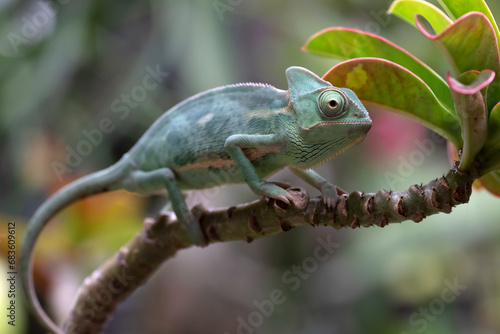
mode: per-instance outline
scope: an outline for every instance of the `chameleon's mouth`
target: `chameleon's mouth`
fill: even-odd
[[[312,126],[305,128],[305,130],[311,130],[315,128],[316,127],[318,127],[326,125],[359,125],[371,127],[372,123],[368,121],[364,122],[355,122],[337,121],[322,121],[317,123]]]
[[[332,159],[343,153],[355,145],[361,142],[366,136],[366,134],[364,134],[359,137],[350,142],[350,143],[338,151],[334,154],[321,161],[309,168],[307,169],[311,169],[315,168]]]

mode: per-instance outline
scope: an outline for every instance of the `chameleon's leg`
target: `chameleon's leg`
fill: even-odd
[[[198,220],[188,208],[181,190],[176,182],[175,175],[171,169],[167,168],[162,168],[160,169],[146,172],[142,171],[133,171],[130,180],[124,186],[125,189],[139,192],[146,192],[153,189],[158,188],[158,184],[164,184],[168,192],[169,199],[173,209],[179,221],[186,231],[191,240],[198,246],[202,246],[207,245],[207,241]],[[137,188],[139,184],[141,188]]]
[[[303,170],[295,168],[290,168],[293,173],[309,184],[321,191],[324,204],[330,208],[334,206],[338,198],[339,193],[341,194],[346,192],[331,183],[313,170]]]
[[[173,206],[171,201],[167,196],[166,199],[165,203],[161,209],[158,211],[161,212],[173,211]],[[184,191],[182,193],[184,197],[184,198],[186,201],[188,197],[188,193]]]
[[[241,170],[249,187],[257,194],[269,197],[289,203],[294,201],[294,196],[282,188],[273,183],[267,182],[260,177],[252,164],[252,163],[244,153],[242,149],[266,149],[272,147],[277,147],[278,149],[283,146],[282,140],[277,135],[252,135],[238,134],[228,137],[225,143],[225,149],[235,163]]]

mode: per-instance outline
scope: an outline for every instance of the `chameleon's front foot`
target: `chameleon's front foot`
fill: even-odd
[[[331,183],[313,170],[304,170],[296,168],[291,168],[291,171],[308,183],[313,186],[317,189],[321,191],[322,195],[323,202],[328,209],[335,207],[337,201],[340,195],[347,193]]]
[[[345,193],[344,191],[329,182],[327,182],[322,185],[320,190],[322,194],[322,197],[324,205],[329,209],[335,207],[336,203],[337,202],[339,197],[339,193]]]

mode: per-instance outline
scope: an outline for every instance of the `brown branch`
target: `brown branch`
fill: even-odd
[[[368,227],[374,225],[383,227],[390,223],[412,220],[418,222],[429,216],[440,212],[449,213],[454,206],[468,202],[471,192],[471,184],[475,177],[470,173],[461,173],[453,168],[444,176],[425,185],[413,185],[407,190],[394,192],[382,190],[376,193],[365,194],[357,192],[341,196],[334,209],[327,210],[319,198],[309,199],[308,193],[296,187],[288,190],[296,193],[298,199],[293,207],[273,200],[265,199],[233,207],[209,211],[204,210],[199,207],[194,208],[201,217],[200,222],[208,238],[210,243],[234,240],[245,240],[249,242],[257,238],[287,231],[296,226],[305,225],[327,225],[339,229],[343,227]],[[117,305],[139,287],[167,259],[173,256],[179,250],[193,245],[184,230],[173,217],[165,214],[153,219],[147,218],[144,223],[144,229],[140,232],[111,259],[96,270],[83,283],[76,303],[64,325],[66,333],[92,334],[101,332],[109,320]]]

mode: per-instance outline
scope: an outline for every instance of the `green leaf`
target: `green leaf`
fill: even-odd
[[[426,18],[433,26],[437,33],[440,33],[454,22],[443,12],[438,8],[432,4],[422,0],[395,0],[392,4],[388,11],[389,14],[394,14],[412,25],[416,27],[415,18],[415,14],[420,14]]]
[[[492,110],[489,120],[488,125],[488,137],[487,144],[489,145],[498,144],[500,147],[500,101]]]
[[[494,71],[497,75],[491,88],[497,90],[500,88],[500,77],[499,73],[500,59],[498,47],[493,28],[487,18],[481,13],[468,13],[456,21],[448,28],[440,34],[436,34],[429,26],[428,21],[423,17],[417,14],[417,26],[423,34],[437,45],[448,59],[457,77],[464,72],[473,70],[480,71],[487,69]],[[493,92],[487,95],[487,106],[490,111],[499,100],[498,95]]]
[[[372,58],[358,58],[336,64],[323,78],[338,87],[346,87],[352,89],[365,104],[377,106],[408,117],[422,124],[450,141],[457,147],[462,147],[462,142],[459,124],[457,118],[452,114],[441,104],[427,84],[421,79],[409,70],[399,65],[384,59]]]
[[[484,171],[489,171],[494,170],[500,168],[500,101],[492,110],[488,122],[488,135],[484,150],[481,153],[481,157],[485,162],[483,168]]]
[[[322,56],[344,60],[353,58],[364,57],[369,57],[382,58],[398,64],[406,68],[422,79],[430,88],[439,100],[449,112],[454,113],[454,106],[449,87],[443,79],[429,67],[404,49],[380,36],[349,28],[333,27],[321,31],[309,38],[302,49],[311,53]],[[382,81],[380,77],[378,81]]]
[[[472,71],[465,73],[461,76],[462,83],[455,79],[448,74],[447,80],[452,92],[452,96],[455,102],[455,107],[460,123],[462,132],[463,144],[462,152],[459,169],[463,171],[469,169],[477,154],[483,147],[486,141],[488,132],[487,129],[487,112],[484,98],[481,90],[489,85],[495,76],[495,72],[488,70],[483,70],[482,72]],[[462,82],[472,82],[469,84],[463,84]]]
[[[485,1],[483,0],[438,0],[438,1],[452,19],[454,20],[470,12],[476,11],[482,13],[487,17],[494,29],[496,36],[497,40],[500,40],[500,35],[498,27],[492,14]]]

